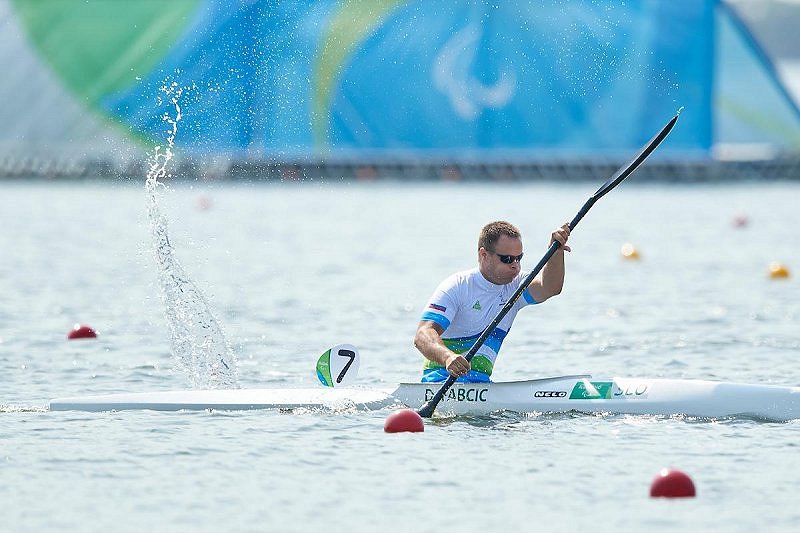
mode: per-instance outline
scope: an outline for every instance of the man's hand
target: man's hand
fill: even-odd
[[[560,243],[563,250],[567,252],[571,251],[570,247],[566,245],[568,239],[570,234],[570,228],[568,222],[552,232],[551,237],[551,244],[556,241]]]
[[[450,375],[457,378],[462,376],[468,373],[470,369],[470,363],[466,359],[466,358],[458,354],[454,353],[447,359],[445,367]]]

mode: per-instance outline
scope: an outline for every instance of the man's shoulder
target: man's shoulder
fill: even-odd
[[[441,286],[448,286],[450,287],[467,285],[475,281],[476,275],[480,273],[477,268],[472,268],[474,269],[465,270],[453,273],[442,281]]]

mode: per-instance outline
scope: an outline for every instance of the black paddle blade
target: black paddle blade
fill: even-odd
[[[661,143],[668,135],[674,127],[683,108],[680,108],[678,111],[662,129],[646,144],[639,151],[627,164],[622,167],[603,184],[595,193],[593,197],[598,199],[609,192],[637,169],[641,164]]]
[[[428,401],[421,407],[416,412],[423,418],[432,418],[436,406],[432,405],[432,401]]]
[[[452,386],[457,379],[450,375],[433,397],[420,407],[416,412],[423,418],[431,418],[437,406],[446,393]]]

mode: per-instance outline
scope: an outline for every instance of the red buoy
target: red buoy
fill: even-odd
[[[424,424],[420,415],[415,411],[408,409],[402,409],[394,412],[387,417],[384,426],[384,431],[388,433],[407,432],[424,432]]]
[[[66,338],[70,340],[76,339],[96,338],[97,334],[90,326],[86,325],[79,324],[75,324],[72,330],[71,329]]]
[[[743,214],[740,214],[735,216],[732,223],[736,227],[742,228],[747,226],[749,222],[749,220],[747,216]]]
[[[200,196],[197,200],[196,204],[198,209],[204,211],[208,210],[212,207],[213,203],[209,197],[205,196]]]
[[[682,471],[673,469],[663,468],[653,480],[650,489],[650,497],[678,498],[683,497],[696,497],[696,492],[695,487],[691,478]]]

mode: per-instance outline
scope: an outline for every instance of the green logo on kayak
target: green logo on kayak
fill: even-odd
[[[318,378],[322,384],[329,387],[333,387],[333,381],[331,376],[330,357],[331,350],[327,350],[318,360],[316,369]]]
[[[577,382],[573,388],[569,397],[569,399],[583,400],[584,399],[608,399],[612,398],[613,382],[600,382],[584,380]]]
[[[481,310],[481,306],[479,300],[476,300],[475,304],[471,307],[476,310]]]

